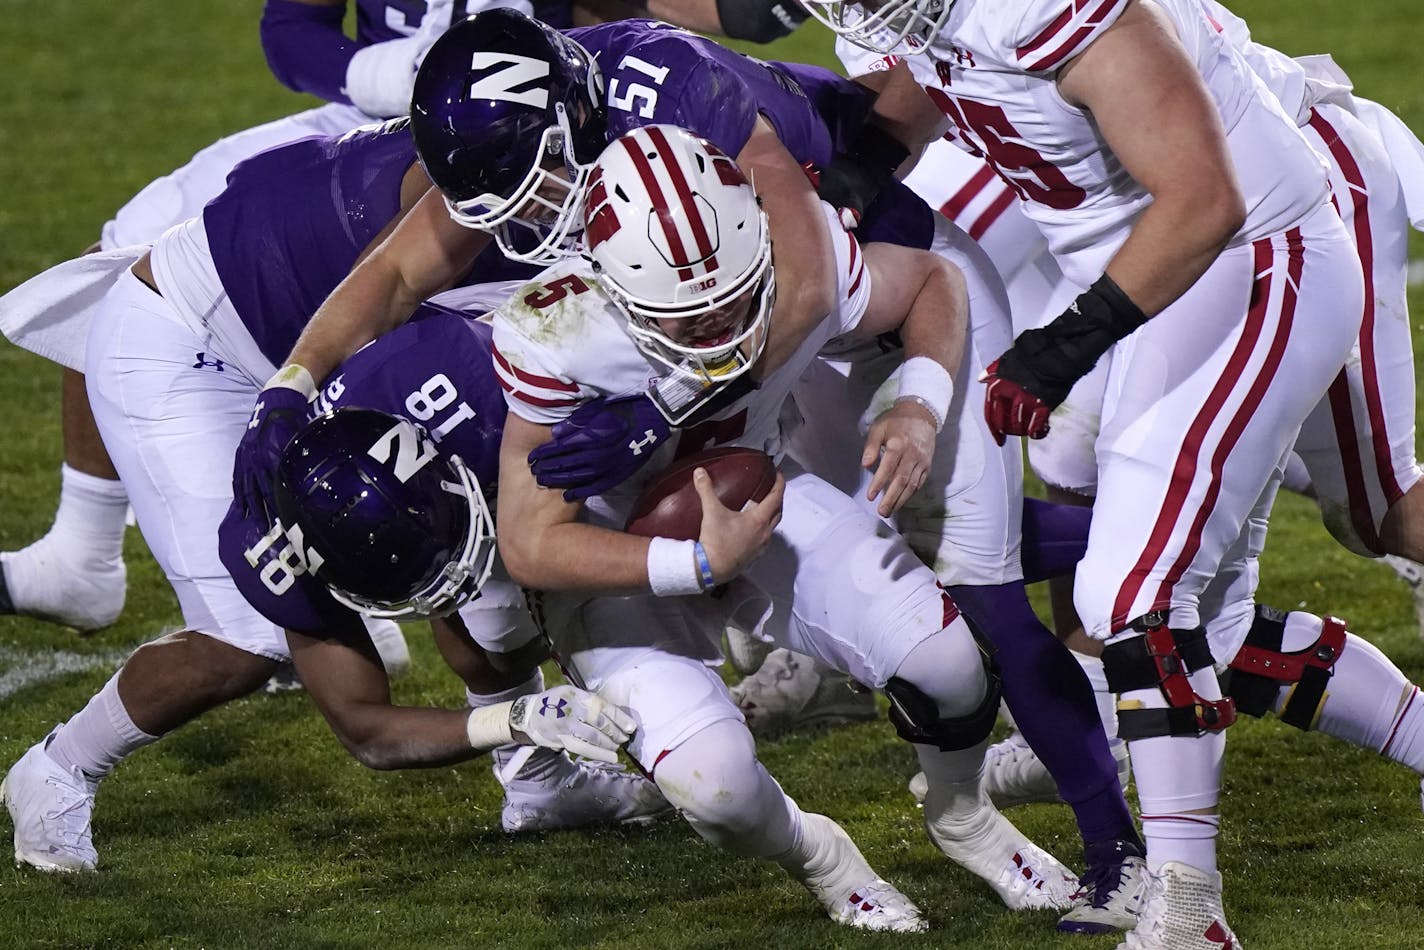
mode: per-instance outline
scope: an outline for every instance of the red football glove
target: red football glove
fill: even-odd
[[[986,384],[984,409],[986,422],[998,445],[1003,446],[1007,435],[1016,435],[1040,440],[1048,434],[1051,409],[1043,400],[1014,381],[998,375],[999,359],[989,365],[981,379]]]

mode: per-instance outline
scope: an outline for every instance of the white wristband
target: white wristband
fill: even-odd
[[[938,362],[928,357],[917,356],[906,359],[900,371],[899,392],[896,401],[910,400],[920,404],[931,413],[935,420],[937,433],[944,428],[952,396],[953,382],[949,372]]]
[[[277,387],[288,388],[298,392],[305,396],[309,402],[317,396],[317,387],[311,374],[303,365],[291,363],[284,366],[266,382],[264,388],[273,388]]]
[[[510,718],[513,702],[501,702],[493,705],[472,709],[467,719],[466,731],[471,747],[479,751],[487,751],[513,742]]]
[[[704,589],[695,553],[696,542],[655,537],[650,540],[647,558],[647,569],[650,588],[656,596],[678,596],[702,593]]]

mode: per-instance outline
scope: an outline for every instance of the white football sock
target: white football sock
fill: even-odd
[[[106,560],[121,556],[128,508],[128,496],[121,482],[82,473],[66,464],[61,467],[61,492],[59,505],[50,534],[62,537],[96,559]]]
[[[1218,821],[1217,812],[1225,734],[1208,732],[1200,736],[1164,736],[1128,741],[1137,786],[1149,868],[1155,870],[1168,861],[1178,861],[1207,872],[1216,870],[1215,843]],[[1218,700],[1222,693],[1214,670],[1208,666],[1187,676],[1194,691],[1205,700]],[[1122,697],[1124,703],[1139,702],[1146,708],[1165,708],[1167,701],[1158,687],[1125,692]]]
[[[119,697],[117,683],[120,675],[116,672],[83,709],[59,727],[46,749],[47,754],[66,769],[78,766],[91,780],[97,781],[103,778],[123,759],[138,749],[156,741],[159,737],[148,734],[136,726]]]

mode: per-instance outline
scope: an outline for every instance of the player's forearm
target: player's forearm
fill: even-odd
[[[392,706],[386,705],[348,711],[343,719],[327,717],[334,732],[347,750],[366,767],[379,770],[436,767],[466,760],[488,751],[488,747],[475,748],[471,743],[468,728],[470,709],[456,710]]]
[[[649,539],[579,522],[572,522],[537,528],[523,527],[501,521],[498,534],[503,562],[512,579],[523,586],[548,591],[595,591],[609,594],[643,592],[650,590],[648,567]]]
[[[950,373],[955,372],[963,357],[968,328],[968,297],[964,277],[957,267],[927,252],[923,253],[931,259],[918,290],[900,329],[906,360],[921,356],[932,359]]]
[[[877,91],[878,95],[867,121],[873,121],[907,147],[914,158],[926,146],[944,134],[949,122],[940,110],[929,98],[903,59],[891,69],[856,78],[857,82]],[[902,175],[914,166],[912,162],[902,170]]]
[[[295,91],[310,94],[331,102],[349,103],[349,99],[342,90],[350,60],[360,46],[342,31],[346,0],[266,0],[260,24],[261,43],[270,69],[279,82]]]
[[[321,306],[301,334],[288,359],[288,363],[305,366],[315,380],[323,380],[344,360],[370,341],[405,321],[423,298],[414,293],[375,257],[360,266],[339,285]]]

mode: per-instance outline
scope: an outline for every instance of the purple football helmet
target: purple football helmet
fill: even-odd
[[[493,8],[456,23],[431,46],[416,75],[410,119],[418,152],[426,173],[443,194],[453,219],[466,226],[491,231],[504,255],[527,263],[548,264],[572,253],[581,224],[580,201],[587,173],[607,142],[601,71],[582,46],[545,24],[510,8]]]
[[[371,409],[342,408],[312,420],[291,439],[279,463],[274,494],[281,523],[308,570],[341,603],[367,616],[400,620],[446,615],[475,597],[492,570],[496,549],[492,519],[478,482],[458,456],[442,454],[424,429],[409,420]]]

